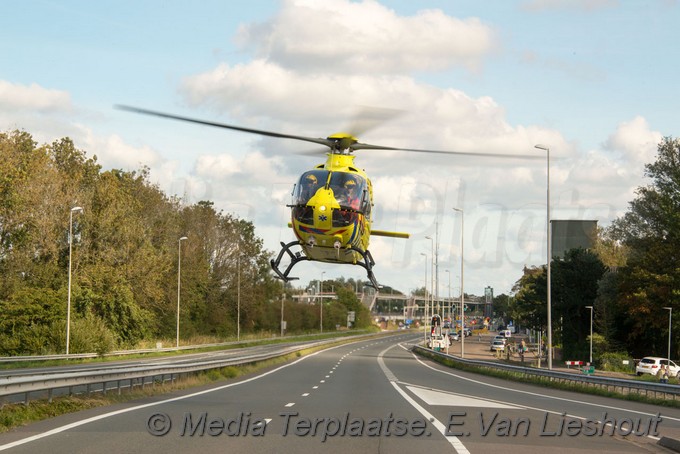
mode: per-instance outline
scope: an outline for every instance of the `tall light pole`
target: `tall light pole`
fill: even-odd
[[[445,271],[448,275],[448,302],[447,300],[449,312],[449,317],[451,317],[451,306],[452,308],[451,301],[451,275],[450,270],[446,269]]]
[[[178,241],[178,272],[177,295],[177,309],[176,332],[176,347],[179,347],[180,320],[180,297],[181,279],[180,281],[181,273],[181,245],[182,241],[189,239],[185,236],[181,236]]]
[[[547,270],[547,330],[548,352],[548,368],[552,370],[552,334],[551,311],[551,232],[550,209],[550,148],[544,145],[538,144],[534,147],[546,151],[547,173],[547,194],[546,198],[547,202]]]
[[[584,306],[589,309],[590,309],[590,349],[589,362],[591,366],[593,362],[592,344],[593,346],[593,306]]]
[[[69,224],[69,235],[68,239],[69,243],[69,257],[68,280],[67,310],[66,344],[66,355],[70,354],[69,353],[70,339],[70,321],[71,301],[71,297],[72,253],[72,235],[73,213],[84,211],[82,207],[77,206],[70,209]]]
[[[241,283],[240,285],[241,277],[240,252],[240,243],[236,242],[237,258],[237,341],[240,341],[240,297],[241,291],[240,293]]]
[[[281,300],[281,337],[285,336],[284,335],[284,323],[285,325],[284,318],[284,309],[285,291],[282,295]],[[284,284],[284,291],[285,289],[285,282]]]
[[[662,309],[665,309],[669,311],[669,326],[668,331],[669,329],[668,338],[668,360],[670,364],[671,352],[671,329],[672,311],[672,307],[665,307]]]
[[[425,318],[423,325],[424,329],[424,336],[426,340],[427,338],[427,327],[426,329],[428,322],[428,312],[427,307],[428,309],[427,296],[427,254],[423,253],[419,254],[425,257],[425,282],[424,286],[425,294],[425,304],[424,308]]]
[[[435,305],[435,290],[434,286],[435,280],[435,272],[434,241],[432,237],[426,236],[425,238],[430,240],[431,244],[431,288],[430,286],[431,291],[430,300],[431,298],[432,315],[434,315]]]
[[[320,331],[322,334],[323,330],[323,325],[322,321],[323,317],[323,299],[321,294],[322,292],[322,288],[325,272],[325,271],[321,273],[321,278],[319,287],[319,291],[320,311]]]
[[[461,357],[464,358],[465,323],[464,312],[464,211],[465,210],[453,207],[453,210],[461,213],[461,279],[460,283],[461,299],[460,313],[461,321],[461,334],[460,338],[461,342]]]

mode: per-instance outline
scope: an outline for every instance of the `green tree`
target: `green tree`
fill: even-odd
[[[598,288],[598,283],[606,270],[604,266],[595,253],[581,248],[566,251],[564,259],[554,259],[551,267],[552,305],[553,327],[562,346],[565,358],[587,358],[589,349],[587,339],[590,334],[590,311],[586,306],[594,306]]]
[[[28,132],[15,131],[0,134],[0,272],[4,278],[0,282],[0,350],[11,354],[57,352],[64,347],[65,338],[58,325],[65,322],[69,263],[72,263],[72,324],[92,327],[99,326],[107,333],[104,344],[134,345],[138,340],[155,336],[175,336],[177,292],[178,239],[185,234],[190,239],[183,244],[181,320],[183,336],[211,334],[224,336],[234,334],[238,294],[240,289],[242,325],[245,330],[271,329],[279,320],[272,316],[272,302],[282,294],[283,285],[273,279],[269,267],[269,256],[251,223],[215,211],[210,201],[185,206],[179,199],[168,197],[149,181],[149,168],[129,172],[116,169],[105,171],[67,138],[39,147]],[[69,239],[70,209],[79,205],[85,210],[73,216],[73,236]],[[69,260],[69,240],[74,254]],[[88,340],[79,348],[94,344]]]
[[[509,312],[511,318],[515,321],[515,325],[539,331],[546,329],[547,313],[546,294],[547,283],[545,267],[533,267],[529,268],[525,267],[522,276],[513,287],[513,291],[515,295],[511,302]]]
[[[504,321],[508,321],[510,317],[511,304],[511,300],[509,295],[504,294],[500,294],[493,298],[492,306],[494,315],[504,320]]]
[[[629,203],[629,210],[612,224],[610,235],[629,249],[626,265],[620,268],[618,291],[623,317],[621,329],[617,334],[617,338],[628,346],[629,351],[635,355],[664,354],[668,335],[668,313],[662,307],[672,307],[675,311],[680,308],[680,141],[666,136],[658,146],[656,161],[645,166],[645,174],[651,181],[650,185],[637,188],[635,200]],[[673,344],[673,355],[678,355],[677,342]]]
[[[346,287],[338,287],[336,291],[338,298],[338,303],[342,305],[345,309],[345,321],[341,324],[345,325],[347,312],[351,311],[355,312],[355,321],[351,327],[361,329],[371,326],[371,318],[370,313],[367,307],[363,305],[354,292],[354,288]]]

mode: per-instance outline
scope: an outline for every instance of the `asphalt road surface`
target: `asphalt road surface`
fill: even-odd
[[[503,454],[543,452],[558,453],[611,453],[671,452],[655,444],[661,436],[680,438],[680,410],[550,389],[496,379],[446,368],[413,355],[409,350],[410,344],[421,340],[421,335],[404,334],[338,346],[244,378],[139,401],[62,416],[37,423],[0,435],[0,449],[13,453],[167,453],[172,452],[195,453],[233,452],[244,453],[484,453]]]

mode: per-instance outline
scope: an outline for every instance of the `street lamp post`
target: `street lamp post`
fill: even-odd
[[[669,312],[669,323],[668,332],[669,330],[668,337],[668,360],[670,365],[671,353],[671,329],[672,311],[672,307],[665,307],[662,309],[668,310]]]
[[[285,293],[283,293],[281,299],[281,337],[285,336],[284,335],[284,326],[285,322],[284,321],[284,307]]]
[[[461,279],[460,283],[461,299],[460,313],[461,321],[461,334],[460,338],[461,342],[461,357],[464,358],[465,323],[464,312],[464,210],[454,207],[453,210],[461,213]]]
[[[547,171],[547,194],[546,198],[547,202],[547,330],[548,352],[548,368],[552,370],[552,334],[551,311],[551,232],[550,209],[550,148],[544,145],[538,144],[534,147],[546,151]]]
[[[322,321],[323,317],[323,299],[321,294],[322,292],[322,288],[325,272],[325,271],[321,273],[321,279],[319,287],[319,291],[320,311],[320,331],[322,334],[323,330],[323,325]]]
[[[427,329],[426,329],[428,322],[428,312],[427,307],[428,309],[427,296],[427,254],[423,253],[419,254],[425,257],[425,282],[424,286],[425,294],[424,310],[425,318],[423,325],[424,329],[424,338],[427,339]]]
[[[426,236],[425,238],[430,240],[431,244],[431,285],[430,289],[431,291],[430,299],[431,301],[432,315],[434,315],[435,307],[435,265],[434,242],[432,237]]]
[[[589,362],[591,366],[593,362],[593,354],[592,350],[593,338],[593,306],[584,306],[589,309],[590,309],[590,347]]]
[[[69,224],[69,235],[68,239],[69,245],[69,257],[68,280],[67,310],[66,344],[66,355],[70,354],[69,353],[70,339],[70,322],[71,302],[72,260],[72,233],[73,217],[73,213],[83,211],[82,207],[77,206],[70,209]]]
[[[449,318],[451,318],[452,303],[451,300],[451,273],[448,269],[444,271],[448,274],[448,302],[447,300]]]
[[[180,281],[181,273],[181,245],[182,241],[189,239],[185,236],[179,238],[178,243],[178,272],[177,295],[177,309],[176,332],[176,347],[179,347],[180,319],[180,297],[181,279]]]
[[[241,281],[240,248],[240,243],[236,243],[237,257],[237,341],[240,341],[240,295]]]

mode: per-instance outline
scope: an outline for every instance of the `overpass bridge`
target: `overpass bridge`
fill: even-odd
[[[436,299],[431,296],[397,294],[374,292],[357,292],[356,296],[371,313],[375,313],[379,303],[392,302],[403,308],[402,319],[416,319],[421,320],[433,313],[437,313],[445,318],[460,313],[460,298],[442,298]],[[483,316],[492,316],[491,304],[486,302],[484,297],[467,296],[464,304],[470,308],[469,313],[477,313],[481,311]],[[297,300],[311,304],[315,304],[319,301],[333,300],[338,298],[335,292],[305,292],[301,294],[292,296]],[[394,314],[389,309],[390,317]]]

